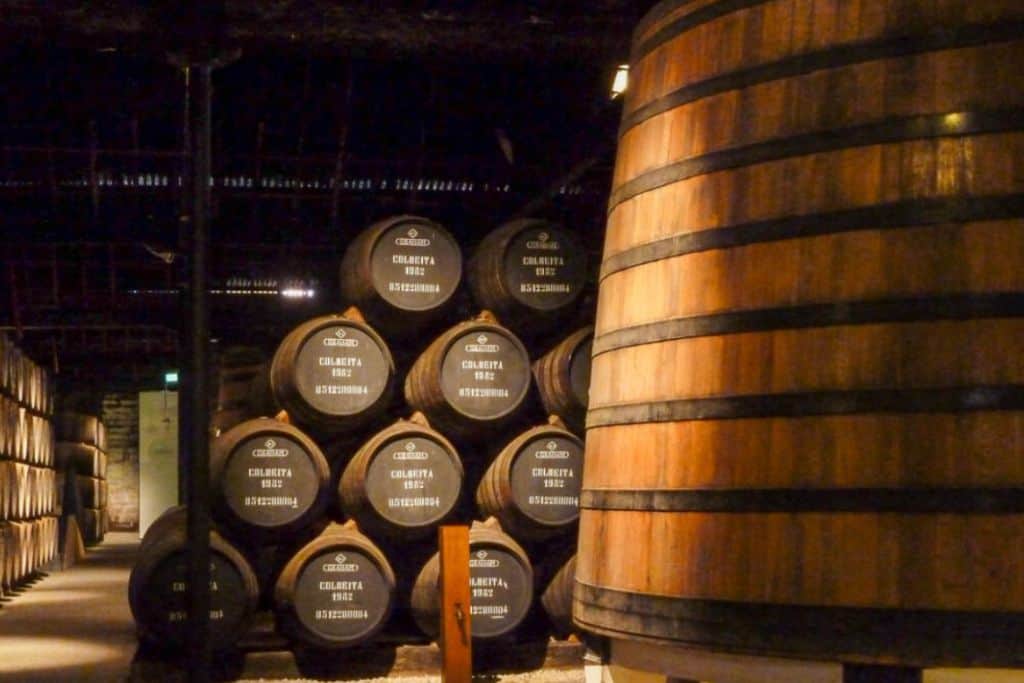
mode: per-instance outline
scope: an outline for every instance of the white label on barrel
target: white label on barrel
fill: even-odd
[[[470,612],[474,637],[491,637],[500,635],[514,627],[524,616],[532,600],[532,584],[524,568],[514,556],[496,547],[473,545],[470,559]]]
[[[456,243],[450,236],[428,225],[417,228],[399,224],[387,230],[374,247],[371,256],[371,279],[379,295],[395,307],[405,310],[426,310],[437,307],[448,299],[454,291],[461,277],[461,253]]]
[[[317,556],[302,569],[296,582],[294,603],[296,614],[305,627],[325,638],[343,640],[355,638],[373,628],[386,614],[389,607],[390,595],[387,583],[376,564],[360,551],[347,548],[344,552],[328,551]]]
[[[427,526],[442,519],[457,502],[462,480],[461,473],[452,455],[432,439],[416,436],[390,441],[377,451],[367,469],[365,485],[367,495],[373,508],[386,519],[404,526]]]
[[[571,524],[578,518],[583,454],[583,445],[576,438],[560,434],[556,436],[540,436],[529,441],[515,456],[510,475],[512,494],[517,506],[529,517],[546,524]]]
[[[313,407],[327,415],[351,415],[367,409],[383,394],[388,380],[388,365],[382,350],[370,336],[355,327],[339,326],[321,329],[309,338],[299,352],[295,365],[295,381],[301,397]]]
[[[283,435],[263,436],[251,438],[239,445],[229,456],[223,472],[221,486],[226,503],[241,520],[259,526],[272,527],[286,524],[298,518],[315,503],[319,489],[319,481],[310,455],[298,443]]]
[[[493,332],[489,334],[471,332],[458,338],[448,350],[442,365],[442,391],[447,401],[462,412],[476,418],[487,419],[499,416],[516,406],[530,380],[529,361],[514,343],[503,335]]]
[[[513,297],[526,306],[540,310],[552,310],[570,304],[581,291],[586,275],[585,255],[580,247],[567,235],[548,229],[529,229],[523,231],[510,242],[504,261],[504,274]]]

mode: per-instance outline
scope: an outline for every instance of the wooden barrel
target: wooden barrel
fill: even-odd
[[[568,430],[556,416],[549,424],[533,427],[514,438],[493,461],[481,479],[476,492],[476,502],[483,517],[496,517],[506,532],[521,541],[539,540],[573,531],[579,516],[579,495],[582,484],[584,442]]]
[[[422,412],[436,429],[451,437],[477,437],[511,421],[524,404],[530,387],[530,365],[528,353],[522,342],[509,330],[499,325],[490,312],[484,312],[476,319],[458,324],[437,337],[414,363],[405,380],[404,390],[407,403],[415,410]]]
[[[443,312],[458,288],[462,275],[462,255],[456,240],[438,223],[419,216],[403,215],[379,221],[362,231],[348,246],[341,262],[340,277],[342,296],[346,302],[359,308],[373,326],[391,338],[408,337]]]
[[[129,603],[141,639],[155,646],[171,650],[183,648],[187,643],[188,575],[189,568],[185,527],[181,523],[140,546],[138,558],[129,578]],[[210,643],[215,650],[228,650],[247,629],[256,606],[259,591],[256,578],[248,562],[238,550],[215,532],[210,532],[210,592],[211,598],[210,621]]]
[[[573,431],[582,432],[585,425],[585,418],[588,402],[593,334],[593,326],[588,326],[574,332],[557,344],[543,356],[534,362],[532,370],[543,406],[549,414],[560,416]]]
[[[1024,468],[1016,455],[1024,451],[1024,178],[1017,170],[1024,151],[1024,89],[1013,65],[1024,59],[1024,4],[1009,0],[851,3],[835,0],[742,2],[673,0],[657,6],[638,30],[611,197],[595,334],[574,615],[577,623],[595,633],[750,653],[924,666],[1024,665],[1019,643],[1024,635]]]
[[[530,561],[524,550],[491,519],[484,523],[474,522],[470,530],[470,629],[473,640],[493,639],[511,634],[526,618],[533,600],[533,573]],[[439,631],[440,587],[440,555],[436,554],[430,558],[417,575],[411,594],[411,613],[418,627],[431,637],[436,637]]]
[[[263,542],[283,538],[310,525],[324,514],[329,498],[329,466],[317,444],[296,427],[266,418],[258,418],[239,424],[217,438],[213,445],[210,462],[211,489],[213,494],[212,509],[218,522]]]
[[[576,557],[572,556],[559,570],[549,582],[541,594],[540,603],[552,626],[554,634],[558,637],[564,639],[577,630],[572,621],[572,599],[575,582],[576,566]]]
[[[73,468],[77,474],[103,478],[106,476],[107,456],[96,447],[81,443],[59,441],[54,445],[55,457],[55,468],[62,470],[67,470]]]
[[[528,218],[507,222],[488,234],[475,249],[467,267],[467,280],[474,299],[481,308],[492,310],[504,323],[520,334],[527,335],[549,328],[553,323],[572,311],[587,281],[587,256],[578,239],[559,225],[545,220]]]
[[[271,366],[270,380],[274,398],[294,423],[319,434],[334,434],[353,430],[376,418],[387,408],[392,396],[395,368],[392,356],[384,340],[362,320],[357,311],[351,309],[344,314],[323,316],[303,323],[287,335],[276,351]]]
[[[458,451],[443,435],[429,427],[422,415],[416,414],[409,420],[401,420],[375,434],[361,446],[344,470],[338,484],[338,497],[345,514],[358,522],[360,529],[375,537],[412,539],[429,536],[453,511],[460,498],[464,473]]]
[[[339,648],[366,642],[379,632],[390,615],[394,600],[395,576],[386,556],[351,523],[345,526],[332,524],[320,535],[300,549],[287,563],[277,579],[274,590],[274,607],[278,628],[290,639],[321,648]]]
[[[53,416],[54,437],[57,441],[76,442],[96,446],[99,439],[99,420],[96,416],[73,412],[61,412]]]

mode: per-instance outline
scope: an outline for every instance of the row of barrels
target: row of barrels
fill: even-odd
[[[521,419],[529,407],[530,389],[536,382],[538,394],[551,413],[560,414],[575,431],[582,433],[589,381],[589,347],[593,331],[588,327],[575,331],[534,362],[520,338],[487,311],[450,328],[429,343],[407,370],[401,390],[406,408],[423,413],[432,424],[449,437],[467,441],[479,441]],[[301,324],[286,336],[275,353],[269,368],[269,385],[275,405],[287,412],[290,420],[314,436],[328,440],[351,434],[374,424],[395,407],[399,381],[394,357],[386,341],[363,320],[360,312],[351,308],[343,314],[322,316]],[[260,366],[255,364],[222,378],[223,405],[229,406],[236,418],[244,415],[246,410],[270,407],[268,399],[257,399]],[[245,403],[228,401],[229,394],[241,395],[244,389],[250,391]],[[232,424],[222,413],[218,426],[222,429]]]
[[[0,394],[0,458],[6,458],[43,466],[53,466],[53,432],[51,422],[46,416],[34,412],[13,398]]]
[[[508,222],[491,231],[476,247],[464,268],[461,247],[442,225],[421,216],[403,215],[380,220],[359,233],[348,245],[340,265],[341,299],[361,309],[370,323],[388,338],[404,339],[417,335],[454,307],[464,275],[472,301],[477,308],[491,310],[521,335],[535,334],[569,317],[588,280],[588,257],[580,241],[560,224],[538,219],[524,219]]]
[[[439,555],[435,552],[410,563],[406,551],[386,550],[359,531],[356,523],[329,524],[322,532],[289,554],[269,575],[260,573],[243,546],[230,542],[219,531],[211,531],[211,643],[216,650],[235,647],[265,595],[274,615],[278,632],[294,644],[328,650],[365,643],[386,628],[394,612],[405,609],[423,634],[434,639],[439,632]],[[471,634],[480,641],[504,638],[519,628],[535,605],[544,611],[552,630],[565,636],[570,626],[572,559],[546,577],[546,582],[537,591],[533,565],[525,551],[492,520],[474,523],[470,532]],[[155,522],[143,539],[139,559],[130,576],[129,601],[142,641],[159,648],[173,651],[185,645],[187,624],[188,560],[184,508],[174,508]],[[535,591],[543,596],[535,602]]]
[[[318,444],[296,427],[275,419],[259,418],[239,424],[215,440],[210,464],[212,507],[216,519],[241,537],[267,543],[289,538],[330,512],[356,521],[367,534],[380,539],[410,539],[431,537],[440,524],[453,518],[464,498],[473,497],[476,508],[469,514],[497,518],[509,533],[525,543],[571,533],[577,520],[584,443],[555,417],[546,424],[530,427],[502,446],[492,460],[466,463],[483,473],[470,480],[456,446],[426,421],[420,413],[375,433],[348,458],[335,459],[334,470]],[[467,492],[467,483],[475,483],[475,488]]]
[[[54,417],[54,430],[58,440],[55,445],[55,462],[61,487],[60,509],[63,515],[75,514],[85,545],[93,545],[102,541],[109,526],[109,485],[107,479],[108,457],[106,453],[106,427],[100,418],[93,415],[67,411],[58,413]]]
[[[24,520],[54,513],[57,503],[59,488],[56,471],[51,468],[45,468],[7,460],[0,460],[0,520]]]
[[[51,515],[27,521],[0,521],[0,595],[8,594],[34,573],[37,569],[53,560],[58,554],[58,536],[59,520]]]
[[[7,335],[0,333],[0,394],[4,395],[26,408],[39,415],[50,415],[53,411],[54,396],[51,386],[48,372],[29,358]]]

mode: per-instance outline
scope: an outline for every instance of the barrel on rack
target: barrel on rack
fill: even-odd
[[[408,420],[400,420],[374,435],[362,445],[344,470],[338,485],[338,497],[345,514],[358,522],[361,529],[375,537],[411,539],[429,536],[453,511],[462,492],[463,467],[457,450],[443,435],[432,429],[419,413]]]
[[[509,327],[525,337],[550,327],[571,312],[587,281],[587,256],[578,239],[560,225],[541,219],[526,218],[508,222],[489,233],[476,248],[467,266],[467,280],[474,299],[481,308],[491,310]]]
[[[129,604],[138,629],[140,639],[162,649],[179,650],[187,644],[188,578],[189,567],[184,515],[178,515],[178,523],[164,528],[161,534],[147,534],[140,546],[138,558],[129,578]],[[245,632],[255,609],[259,591],[256,578],[248,562],[238,550],[215,532],[210,532],[210,642],[214,650],[229,650]]]
[[[523,406],[530,388],[530,368],[528,352],[521,341],[512,332],[498,324],[488,311],[474,319],[454,326],[435,339],[417,359],[407,375],[404,386],[406,402],[415,410],[422,412],[434,428],[451,437],[481,437],[512,420]]]
[[[57,441],[74,442],[97,446],[100,439],[100,420],[97,416],[74,412],[60,412],[53,416],[54,437]]]
[[[533,570],[527,554],[514,540],[503,532],[494,519],[484,522],[474,522],[470,530],[470,580],[471,594],[469,612],[472,638],[479,640],[495,639],[511,634],[526,618],[533,600]],[[411,612],[418,627],[431,637],[438,636],[440,624],[440,555],[436,554],[428,560],[417,576],[411,595]]]
[[[533,363],[533,373],[542,403],[548,413],[562,418],[568,426],[578,433],[583,433],[588,402],[593,334],[593,326],[588,326],[574,332]]]
[[[73,467],[77,474],[102,478],[106,478],[107,464],[108,460],[107,455],[96,447],[85,444],[66,442],[56,442],[55,447],[55,467],[59,470],[66,470]]]
[[[553,417],[549,424],[534,427],[520,434],[504,447],[485,472],[476,491],[476,501],[482,515],[496,517],[506,532],[521,541],[534,541],[568,533],[574,529],[579,516],[579,495],[582,483],[584,445],[582,440],[567,430],[559,418]]]
[[[239,424],[218,437],[214,442],[210,462],[210,478],[213,497],[212,509],[218,521],[261,542],[280,539],[309,526],[324,514],[329,498],[329,466],[320,449],[312,439],[296,427],[268,418],[257,418]]]
[[[331,649],[351,646],[368,641],[384,626],[392,610],[395,588],[395,576],[386,557],[352,522],[344,525],[332,524],[321,534],[300,549],[287,563],[279,575],[274,590],[274,607],[278,627],[289,639],[317,647]]]
[[[372,325],[392,339],[410,336],[441,314],[450,302],[460,283],[462,275],[462,257],[460,248],[452,236],[438,223],[419,216],[403,215],[379,221],[362,231],[349,245],[341,262],[340,277],[342,296],[346,302],[358,307]]]
[[[1024,111],[1024,86],[1010,65],[1024,60],[1024,4],[1015,1],[879,2],[871,5],[824,0],[808,3],[669,0],[658,5],[637,33],[608,221],[596,324],[574,615],[576,622],[593,633],[730,651],[913,666],[1021,665],[1024,633],[1024,467],[1024,322]]]
[[[253,347],[230,347],[221,353],[218,361],[216,409],[210,424],[213,428],[222,432],[247,419],[272,416],[276,411],[269,387],[268,364],[263,352]]]
[[[394,361],[386,343],[361,317],[356,309],[349,309],[345,314],[322,316],[301,324],[284,338],[273,357],[270,378],[274,398],[294,423],[318,435],[328,435],[349,432],[370,422],[386,409],[392,397],[395,371]]]

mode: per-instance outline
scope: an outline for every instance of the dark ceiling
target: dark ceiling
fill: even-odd
[[[608,92],[614,67],[627,59],[631,29],[651,2],[604,1],[271,2],[227,2],[217,54],[225,61],[214,75],[214,202],[212,286],[224,290],[299,279],[317,285],[318,300],[301,305],[271,297],[214,296],[214,336],[226,344],[278,339],[297,320],[340,307],[335,270],[348,239],[375,220],[398,213],[417,213],[439,221],[458,237],[466,254],[485,233],[513,215],[553,217],[583,235],[597,259],[619,113]],[[180,60],[191,26],[167,2],[39,2],[0,0],[0,53],[7,67],[0,77],[0,232],[3,260],[0,278],[0,322],[38,360],[74,377],[109,376],[108,367],[127,365],[134,379],[171,362],[176,351],[179,279],[178,226],[184,158],[185,82]]]

